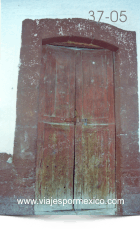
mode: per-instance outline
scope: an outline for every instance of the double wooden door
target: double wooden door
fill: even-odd
[[[66,199],[68,203],[63,204],[56,202],[51,206],[47,204],[36,205],[37,211],[69,210],[76,209],[90,209],[107,208],[111,206],[100,204],[94,205],[88,202],[82,204],[82,200],[97,199],[103,199],[105,200],[115,198],[115,129],[114,106],[113,60],[112,52],[107,50],[102,49],[98,50],[78,49],[45,45],[42,50],[42,67],[39,91],[39,106],[38,129],[37,155],[36,174],[36,199],[52,199],[62,200]],[[74,199],[81,199],[81,202],[77,201],[71,202]]]

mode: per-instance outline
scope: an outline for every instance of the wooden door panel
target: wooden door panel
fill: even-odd
[[[74,118],[75,112],[75,62],[74,53],[72,50],[68,50],[64,48],[60,48],[46,45],[48,46],[43,46],[42,55],[42,68],[40,84],[39,108],[38,127],[38,141],[36,173],[36,199],[57,199],[73,199],[73,179],[74,157],[74,123],[70,121]],[[51,206],[45,204],[35,205],[36,212],[40,211],[67,210],[72,209],[72,204],[66,204],[63,206],[60,202]]]
[[[76,61],[76,105],[77,115],[81,117],[81,118],[98,120],[102,119],[106,119],[106,122],[111,121],[111,116],[114,123],[114,95],[113,72],[113,61],[112,52],[105,50],[86,50],[77,52]]]
[[[49,118],[49,117],[64,118],[74,117],[75,103],[75,58],[73,50],[69,50],[65,48],[61,48],[50,46],[43,46],[43,50],[42,51],[43,55],[42,62],[42,69],[40,87],[40,96],[39,100],[41,104],[40,103],[39,110],[39,117],[40,119],[45,116]]]
[[[115,141],[114,137],[115,127],[114,125],[102,125],[82,124],[80,123],[76,125],[76,129],[75,136],[76,136],[75,143],[75,172],[74,195],[74,199],[104,199],[106,202],[108,198],[115,199],[115,185],[114,181],[115,177]],[[77,202],[79,204],[75,204],[75,209],[91,209],[106,208],[115,207],[111,205],[100,205],[84,204]]]
[[[36,175],[37,175],[36,198],[39,199],[43,199],[45,196],[45,199],[73,199],[73,177],[74,155],[74,125],[67,123],[40,123],[40,129],[43,134],[42,140],[38,140],[38,155]],[[38,209],[41,211],[65,210],[72,209],[72,204],[68,204],[64,206],[61,204],[55,204],[51,207],[48,205],[41,204],[36,206],[36,210]]]
[[[113,63],[112,52],[105,50],[89,50],[84,51],[77,51],[76,60],[76,111],[79,122],[76,123],[75,136],[75,170],[74,193],[74,199],[103,199],[106,201],[111,198],[115,198],[115,128],[114,105],[114,94],[113,71]],[[116,206],[109,205],[75,204],[75,209],[86,209],[109,208],[113,208]]]

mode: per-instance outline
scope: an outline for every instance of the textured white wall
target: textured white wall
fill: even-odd
[[[101,21],[102,22],[108,23],[125,30],[136,31],[137,38],[138,64],[138,75],[140,78],[140,11],[140,1],[138,0],[130,1],[132,0],[115,0],[117,1],[109,0],[71,0],[69,1],[59,0],[2,0],[1,19],[1,62],[0,85],[0,152],[5,152],[13,154],[14,133],[15,129],[16,111],[16,96],[17,88],[18,70],[21,41],[21,33],[22,21],[27,18],[31,19],[52,18],[77,18],[92,19],[89,14],[89,10],[94,10],[98,22],[99,14],[97,11],[103,10],[104,14]],[[123,23],[119,21],[114,23],[109,20],[104,18],[108,16],[112,10],[121,11],[126,11],[127,21]],[[140,87],[140,79],[139,81],[139,89]]]

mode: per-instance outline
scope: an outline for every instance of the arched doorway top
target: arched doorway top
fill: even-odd
[[[108,49],[112,51],[117,51],[118,49],[119,48],[113,45],[108,43],[101,40],[91,39],[86,37],[68,36],[60,36],[62,37],[58,37],[46,38],[42,40],[42,45],[49,44],[60,46],[60,45],[62,46],[77,47],[81,48],[98,49],[104,49],[102,48]]]
[[[101,47],[106,48],[112,51],[116,51],[119,49],[129,49],[134,50],[135,45],[136,41],[136,32],[123,30],[109,24],[103,23],[99,23],[92,20],[83,19],[79,18],[74,18],[70,19],[45,19],[35,20],[27,19],[23,21],[23,29],[22,44],[27,44],[28,36],[30,41],[28,44],[32,44],[32,42],[36,42],[42,45],[42,41],[45,42],[49,42],[57,39],[58,41],[61,40],[66,39],[70,41],[79,42],[90,44],[90,43]],[[23,36],[25,35],[24,31],[26,31],[26,37]]]
[[[89,44],[89,43],[106,48],[112,51],[116,51],[120,48],[124,48],[130,46],[128,45],[133,46],[135,42],[136,33],[134,32],[123,30],[111,25],[104,23],[99,23],[92,20],[83,19],[79,18],[74,18],[70,19],[46,19],[36,20],[34,21],[39,31],[40,29],[41,35],[43,40],[48,39],[64,39],[64,37],[70,40],[71,41],[85,43]]]

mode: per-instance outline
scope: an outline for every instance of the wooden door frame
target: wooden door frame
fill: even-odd
[[[126,31],[104,23],[98,23],[90,20],[73,18],[75,19],[49,19],[33,20],[27,19],[23,21],[22,28],[22,44],[20,54],[20,66],[18,80],[17,103],[17,112],[15,136],[13,163],[18,170],[22,169],[24,174],[29,174],[29,171],[34,171],[33,175],[31,175],[35,180],[36,155],[38,113],[39,81],[40,76],[41,64],[42,44],[52,44],[56,42],[70,42],[77,47],[77,43],[81,43],[90,48],[96,45],[115,52],[114,65],[115,97],[116,140],[116,188],[117,198],[121,199],[123,198],[126,204],[124,205],[117,205],[117,215],[134,214],[136,213],[135,206],[137,206],[137,202],[135,199],[135,205],[131,203],[130,198],[139,194],[135,177],[139,177],[140,158],[138,146],[138,93],[137,70],[136,36],[136,32]],[[28,195],[32,199],[34,196],[34,190],[30,191]],[[25,142],[25,133],[27,137],[29,141]]]

